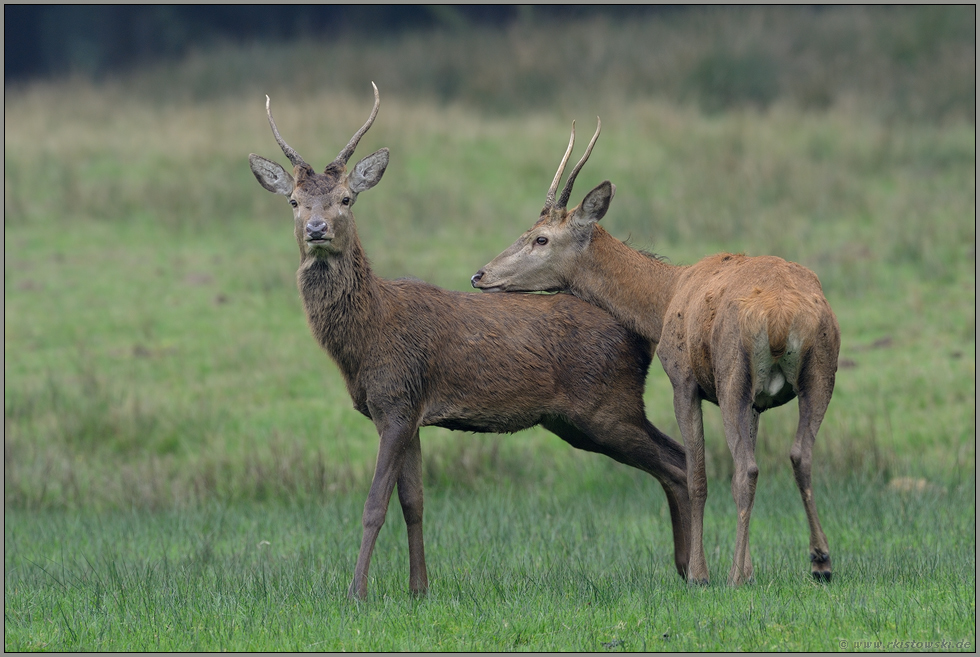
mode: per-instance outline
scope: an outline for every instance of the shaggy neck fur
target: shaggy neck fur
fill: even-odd
[[[378,313],[378,280],[373,274],[366,256],[355,235],[348,252],[338,255],[305,256],[297,274],[297,281],[311,331],[316,340],[331,356],[339,366],[349,386],[357,377],[363,355],[359,348],[363,346],[365,338],[377,331],[378,323],[374,320]]]

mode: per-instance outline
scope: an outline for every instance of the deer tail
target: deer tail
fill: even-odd
[[[783,290],[779,293],[755,288],[749,295],[741,299],[740,326],[744,339],[754,343],[765,334],[771,356],[774,361],[783,357],[789,349],[797,349],[811,342],[811,334],[819,322],[819,312],[814,303],[804,295],[794,291],[790,292]]]

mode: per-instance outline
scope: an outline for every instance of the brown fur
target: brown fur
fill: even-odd
[[[358,193],[378,183],[388,161],[387,151],[383,149],[361,160],[350,173],[331,165],[327,175],[317,175],[303,163],[295,165],[293,177],[272,161],[250,155],[253,173],[265,188],[288,197],[294,206],[295,233],[301,257],[297,281],[312,334],[341,370],[355,408],[374,422],[381,437],[376,469],[364,510],[362,540],[349,596],[365,598],[371,556],[395,483],[408,529],[411,592],[422,595],[428,588],[422,533],[423,497],[419,429],[425,425],[480,432],[514,432],[540,424],[577,448],[597,452],[649,473],[661,482],[667,496],[673,525],[676,567],[681,576],[686,575],[690,518],[684,449],[647,422],[642,392],[652,355],[648,341],[620,326],[610,315],[569,295],[480,295],[448,291],[414,280],[389,281],[374,276],[358,239],[351,209]],[[300,157],[281,142],[285,153]]]
[[[815,275],[801,265],[770,256],[751,257],[725,253],[707,257],[692,266],[673,266],[641,254],[608,234],[597,222],[606,214],[615,189],[607,180],[588,193],[580,206],[569,210],[553,201],[557,175],[544,210],[534,226],[472,278],[474,287],[500,291],[566,290],[612,313],[623,325],[650,339],[673,385],[675,413],[687,448],[689,488],[692,505],[692,547],[689,579],[700,583],[709,580],[702,540],[706,488],[701,401],[706,400],[721,407],[727,441],[736,465],[731,489],[739,512],[734,563],[728,577],[733,585],[752,578],[748,530],[758,471],[754,456],[759,413],[799,397],[800,423],[790,455],[810,526],[811,571],[817,579],[830,580],[831,569],[828,544],[818,520],[810,483],[813,442],[832,395],[840,343],[839,327]]]

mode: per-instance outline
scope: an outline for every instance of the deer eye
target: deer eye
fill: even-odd
[[[342,200],[342,204],[346,206],[349,205],[351,200],[350,197],[345,196]]]
[[[535,239],[536,244],[542,246],[547,244],[548,242],[548,238],[543,236],[540,236]]]
[[[298,205],[297,201],[293,199],[289,199],[289,201],[290,205],[294,208],[298,207]]]

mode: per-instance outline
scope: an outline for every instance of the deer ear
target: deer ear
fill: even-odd
[[[249,160],[251,169],[258,182],[268,191],[285,196],[291,196],[295,186],[293,177],[279,164],[254,154],[249,154]]]
[[[357,163],[348,178],[350,190],[356,194],[371,188],[381,180],[389,161],[389,152],[387,148],[383,148],[365,157]]]
[[[615,186],[609,181],[604,181],[588,193],[582,202],[572,213],[571,220],[575,226],[582,227],[590,226],[603,218],[607,212],[615,192]]]

